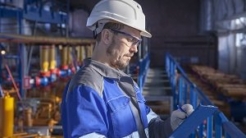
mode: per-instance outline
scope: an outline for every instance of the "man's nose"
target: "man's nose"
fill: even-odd
[[[138,51],[138,45],[132,45],[130,49],[131,52],[137,53]]]

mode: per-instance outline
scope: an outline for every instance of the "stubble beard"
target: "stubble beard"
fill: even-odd
[[[130,60],[128,60],[124,62],[125,61],[121,59],[123,58],[122,56],[118,57],[117,54],[117,52],[115,50],[117,46],[114,37],[113,40],[111,44],[109,46],[106,51],[108,56],[108,57],[112,57],[108,59],[111,61],[109,61],[109,65],[114,68],[116,69],[120,69],[121,70],[125,69],[128,64],[129,64]],[[116,58],[118,59],[115,59]]]

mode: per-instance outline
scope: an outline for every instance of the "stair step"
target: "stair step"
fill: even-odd
[[[148,101],[166,101],[164,102],[169,101],[170,101],[172,97],[170,96],[166,96],[160,95],[162,96],[158,95],[144,95],[145,100]]]
[[[151,72],[162,72],[165,71],[161,68],[149,68],[148,71]]]
[[[170,82],[168,76],[168,74],[162,69],[150,68],[148,70],[143,90],[143,94],[145,98],[146,102],[146,104],[150,106],[150,108],[159,115],[163,115],[165,117],[169,115],[172,110],[172,93],[172,89],[170,86]]]
[[[146,78],[145,82],[169,82],[169,79],[157,78]]]
[[[151,75],[149,74],[145,77],[148,79],[158,79],[156,78],[161,79],[168,79],[168,75],[163,74],[159,74]]]
[[[163,87],[165,86],[161,87],[153,86],[155,87],[144,87],[143,90],[146,91],[169,91],[173,89],[170,87]]]
[[[169,85],[169,83],[148,83],[144,85],[145,86],[143,87],[148,89],[150,87],[159,87],[163,86],[164,87]]]
[[[161,77],[167,77],[169,76],[165,73],[149,73],[148,71],[147,76],[148,77],[156,76]]]
[[[159,79],[146,79],[145,82],[147,84],[151,84],[149,83],[153,84],[158,83],[164,84],[169,83],[170,85],[170,81],[169,80]]]
[[[143,95],[150,96],[161,96],[166,95],[167,96],[171,95],[171,92],[163,91],[150,91],[152,92],[148,91],[143,91]]]
[[[170,113],[172,110],[172,103],[173,105],[172,97],[170,96],[145,96],[146,102],[146,103],[155,113],[160,114],[170,114]]]

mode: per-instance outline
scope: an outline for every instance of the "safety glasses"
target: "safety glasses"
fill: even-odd
[[[127,41],[131,43],[131,46],[137,45],[138,47],[142,41],[142,39],[136,37],[131,35],[132,34],[128,34],[128,33],[113,29],[109,29],[112,31],[116,33],[121,34],[125,36],[128,36],[126,37]]]

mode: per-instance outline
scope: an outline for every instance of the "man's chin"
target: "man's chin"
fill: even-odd
[[[123,70],[127,67],[128,63],[124,64],[122,64],[118,65],[118,69]]]

